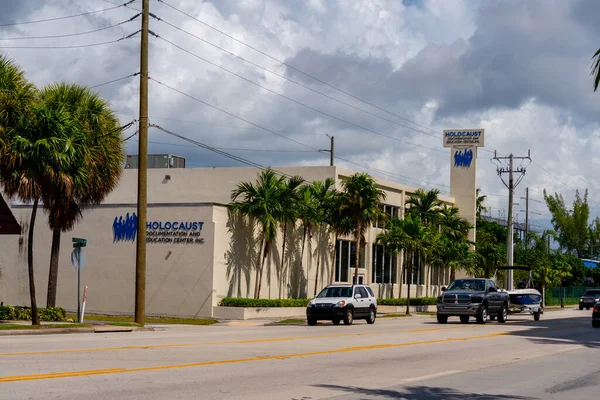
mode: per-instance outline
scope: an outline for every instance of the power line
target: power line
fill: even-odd
[[[310,87],[286,76],[276,72],[242,57],[209,41],[202,38],[160,18],[153,15],[152,16],[156,19],[174,28],[207,44],[216,48],[225,53],[235,57],[249,64],[272,74],[310,91],[349,107],[367,114],[408,129],[436,138],[441,138],[440,134],[429,133],[413,127],[401,124],[397,122],[348,103]]]
[[[266,149],[239,148],[215,147],[216,149],[226,151],[234,151],[257,152],[263,152],[284,153],[316,153],[311,150],[288,150]],[[169,143],[161,142],[149,141],[149,143],[167,146],[184,147],[189,147],[189,146],[182,144]]]
[[[80,45],[58,46],[0,46],[0,49],[66,49],[81,48],[92,47],[110,44],[116,43],[120,41],[128,38],[132,36],[132,35],[115,40],[96,43],[86,44]]]
[[[217,110],[242,121],[265,131],[295,143],[301,146],[320,153],[318,149],[288,137],[280,133],[250,121],[244,118],[206,102],[198,98],[161,82],[152,78],[148,78],[155,82],[173,91],[207,106]],[[413,181],[421,182],[435,186],[446,186],[425,181],[382,170],[361,164],[336,156],[335,158],[363,168],[398,178],[405,179],[409,179]],[[415,185],[411,181],[410,185]]]
[[[210,61],[180,46],[173,42],[158,35],[154,34],[157,37],[179,49],[205,62],[236,76],[241,79],[260,88],[294,103],[302,106],[313,111],[328,117],[365,131],[400,142],[404,144],[422,148],[433,151],[446,153],[444,150],[432,148],[407,141],[388,135],[384,134],[340,118],[294,99],[259,84],[251,80],[224,67]]]
[[[252,46],[201,20],[171,5],[163,0],[157,0],[157,1],[186,16],[200,23],[209,28],[214,30],[247,47],[269,58],[314,80],[331,88],[347,95],[361,102],[371,106],[379,110],[416,125],[428,130],[440,134],[431,128],[413,121],[381,107],[341,89],[299,69],[283,61],[276,58],[257,48]]]
[[[141,73],[137,72],[124,77],[119,78],[89,87],[89,89],[97,88],[98,87],[113,83],[136,76],[140,74]]]
[[[88,31],[76,33],[68,34],[57,35],[39,36],[19,37],[5,38],[0,38],[0,41],[30,40],[37,39],[48,39],[69,37],[78,36],[94,33],[110,29],[132,21],[140,15],[138,14],[130,19],[125,21],[100,28]]]
[[[0,26],[1,27],[30,24],[46,22],[66,19],[84,16],[107,11],[113,10],[121,7],[125,7],[136,0],[131,0],[123,4],[120,4],[116,6],[98,10],[77,14],[67,16],[51,18],[47,19],[30,21],[18,22],[13,23],[1,24]]]

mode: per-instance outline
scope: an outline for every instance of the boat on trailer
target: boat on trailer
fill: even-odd
[[[543,296],[537,289],[533,288],[532,271],[531,267],[523,266],[514,266],[510,267],[498,267],[494,274],[494,281],[496,281],[496,275],[499,270],[529,270],[529,278],[527,282],[519,282],[517,285],[517,289],[510,290],[500,289],[500,291],[507,292],[510,299],[508,309],[509,313],[513,314],[526,313],[533,315],[535,321],[538,321],[543,313]]]

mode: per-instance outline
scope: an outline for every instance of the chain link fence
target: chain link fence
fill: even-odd
[[[564,305],[576,305],[579,303],[579,299],[587,290],[594,289],[600,289],[600,287],[572,286],[567,287],[547,288],[545,295],[545,302],[546,306],[561,306],[561,294],[564,301]]]

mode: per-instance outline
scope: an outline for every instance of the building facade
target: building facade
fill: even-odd
[[[245,218],[229,214],[227,206],[232,190],[241,181],[255,182],[259,172],[256,168],[148,169],[147,256],[146,310],[148,315],[162,315],[188,317],[211,317],[220,300],[225,296],[253,297],[260,243],[258,228]],[[85,263],[81,271],[82,285],[88,286],[86,313],[131,314],[134,310],[136,231],[137,169],[125,169],[119,186],[100,207],[85,212],[82,221],[71,231],[62,235],[57,296],[57,305],[72,310],[77,309],[77,272],[71,261],[71,237],[86,238]],[[281,229],[263,269],[261,298],[297,298],[312,297],[322,288],[331,282],[351,282],[354,274],[356,245],[350,238],[340,237],[336,242],[325,226],[317,228],[303,245],[303,228],[299,224],[287,230],[285,256],[283,257],[283,236]],[[411,296],[438,296],[441,286],[448,283],[449,271],[424,266],[416,268],[412,276],[407,276],[402,256],[389,254],[374,241],[383,228],[375,224],[366,234],[366,245],[359,263],[359,282],[369,284],[379,297],[405,297],[408,285],[412,285]],[[27,266],[27,234],[31,209],[29,205],[10,203],[12,211],[23,229],[21,235],[0,237],[0,300],[6,304],[29,305]],[[34,240],[35,279],[39,306],[45,306],[52,233],[47,224],[47,215],[40,211],[36,222]],[[392,216],[403,217],[405,200],[416,189],[390,181],[376,178],[377,185],[387,194],[383,211]],[[337,188],[341,190],[341,181],[356,172],[337,167],[276,167],[277,171],[290,175],[301,175],[307,182],[335,177]],[[441,200],[449,204],[456,204],[454,197],[440,196]]]

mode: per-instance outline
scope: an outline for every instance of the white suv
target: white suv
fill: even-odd
[[[308,325],[315,325],[320,320],[327,320],[332,321],[334,325],[338,325],[343,319],[345,325],[351,325],[354,319],[365,319],[370,325],[375,322],[377,311],[377,300],[370,286],[363,285],[337,284],[328,286],[321,291],[317,297],[309,302],[306,312]]]

